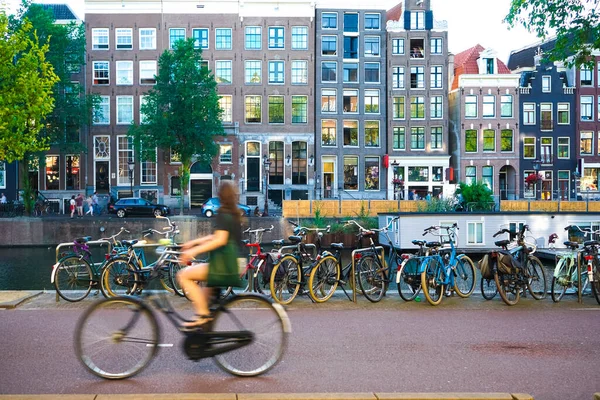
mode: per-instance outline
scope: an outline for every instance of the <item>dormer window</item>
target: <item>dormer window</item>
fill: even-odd
[[[410,14],[410,29],[413,30],[424,30],[425,28],[425,13],[422,11],[411,11]]]
[[[498,73],[497,64],[497,57],[496,52],[491,49],[486,49],[480,53],[479,58],[477,61],[478,66],[479,74],[494,74]]]
[[[494,74],[494,70],[495,60],[491,58],[488,58],[486,59],[485,60],[486,74]]]

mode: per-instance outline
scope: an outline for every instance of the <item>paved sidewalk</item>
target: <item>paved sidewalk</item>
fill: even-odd
[[[10,309],[15,308],[21,304],[42,294],[43,294],[43,291],[0,291],[0,309]]]

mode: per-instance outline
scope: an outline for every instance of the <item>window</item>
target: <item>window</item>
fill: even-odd
[[[393,127],[393,149],[396,150],[405,150],[406,148],[405,127]]]
[[[430,84],[431,88],[442,88],[443,86],[442,66],[433,66],[432,68],[431,66]]]
[[[358,64],[356,63],[344,63],[343,66],[343,82],[346,83],[353,83],[358,82]]]
[[[442,38],[431,38],[430,41],[430,53],[433,54],[443,54]]]
[[[483,98],[483,117],[486,118],[494,118],[495,116],[495,96],[491,95],[484,95]]]
[[[261,82],[262,70],[261,61],[257,60],[250,60],[245,62],[245,84],[260,84]]]
[[[403,96],[396,96],[398,97],[393,97],[393,119],[404,119],[405,117],[405,97]]]
[[[269,119],[269,123],[280,123],[280,124],[284,123],[284,96],[269,96],[268,111]]]
[[[109,28],[93,28],[92,31],[92,50],[109,50]]]
[[[523,139],[523,158],[531,159],[535,159],[536,157],[536,139],[531,137],[527,137]]]
[[[262,118],[261,114],[262,114],[261,104],[262,96],[246,96],[245,101],[245,123],[262,123]]]
[[[424,58],[424,39],[410,39],[410,57],[413,58]]]
[[[249,26],[245,28],[245,50],[260,50],[262,47],[262,32],[260,26]]]
[[[194,47],[197,49],[208,49],[209,47],[209,32],[208,28],[197,28],[192,30],[192,36],[194,40]]]
[[[465,96],[465,118],[477,118],[477,96]]]
[[[379,158],[375,157],[365,157],[365,190],[379,190],[380,181],[379,172],[380,168],[379,167]]]
[[[321,47],[322,55],[327,56],[333,56],[337,55],[337,36],[322,36],[321,41]]]
[[[269,61],[269,84],[284,84],[284,61]]]
[[[478,150],[478,143],[477,130],[466,130],[465,133],[465,151],[466,153],[470,153],[477,152]]]
[[[558,141],[557,148],[557,154],[559,159],[569,159],[570,157],[570,138],[568,137],[560,137],[556,140]]]
[[[367,89],[364,96],[365,106],[365,113],[380,113],[379,106],[379,90],[373,89]]]
[[[482,183],[487,186],[487,188],[491,191],[493,191],[493,167],[491,166],[483,166],[482,169]]]
[[[140,41],[139,46],[140,50],[156,50],[156,28],[140,28],[139,35]]]
[[[429,168],[427,167],[409,167],[408,170],[408,180],[412,182],[428,182],[429,180]]]
[[[378,63],[366,63],[364,64],[365,68],[365,74],[364,81],[367,83],[379,83],[380,81],[380,64]]]
[[[109,63],[108,61],[93,61],[93,85],[110,85]]]
[[[180,40],[185,40],[185,29],[183,28],[171,28],[169,31],[169,49],[173,49],[176,42]]]
[[[495,130],[491,129],[484,129],[483,132],[483,151],[486,152],[495,152]]]
[[[180,187],[181,189],[181,178],[178,176],[172,176],[170,179],[170,195],[176,197],[180,196],[181,192]]]
[[[140,95],[139,98],[139,123],[142,124],[146,123],[147,119],[147,117],[143,112],[143,106],[146,104],[148,96]]]
[[[513,131],[509,129],[504,129],[502,130],[501,131],[501,152],[513,152],[513,140],[514,142],[513,135]]]
[[[347,156],[343,158],[344,166],[344,190],[358,190],[358,157],[352,156]]]
[[[117,118],[117,124],[125,124],[130,125],[133,121],[133,96],[116,96]]]
[[[351,146],[356,147],[359,145],[358,136],[358,121],[344,120],[343,123],[343,146]]]
[[[133,47],[133,30],[130,28],[115,28],[116,44],[116,50],[131,50]]]
[[[483,230],[484,232],[483,222],[478,221],[476,222],[467,222],[467,244],[472,245],[484,245],[484,239]]]
[[[73,155],[67,155],[65,158],[66,185],[65,188],[67,190],[80,190],[80,161],[79,156]],[[2,185],[3,180],[1,176],[2,172],[0,169],[0,188]],[[2,163],[0,163],[0,168],[2,168]]]
[[[156,84],[157,62],[152,60],[153,61],[140,61],[139,66],[140,64],[140,84],[144,85],[145,84],[152,85]]]
[[[424,97],[422,96],[415,96],[411,97],[411,119],[421,119],[425,118],[425,112]]]
[[[232,96],[230,95],[220,95],[219,98],[219,106],[223,112],[222,112],[221,116],[223,124],[224,123],[232,123]]]
[[[476,182],[477,178],[476,171],[476,167],[474,166],[466,166],[465,169],[465,182],[468,186]]]
[[[551,91],[551,76],[542,76],[542,92],[545,93],[550,93]]]
[[[130,178],[128,166],[128,162],[131,160],[134,160],[134,151],[133,142],[131,138],[126,136],[117,136],[117,168],[118,172],[117,185],[130,185]],[[134,171],[132,174],[136,173]]]
[[[380,137],[379,128],[379,121],[365,121],[364,135],[365,137],[365,147],[379,147],[379,135]]]
[[[292,184],[307,184],[307,142],[302,142],[297,141],[292,143]]]
[[[269,171],[269,183],[276,184],[283,184],[284,180],[283,174],[284,168],[284,143],[281,141],[270,141],[269,144],[269,150],[268,152],[271,163]]]
[[[365,13],[365,24],[364,29],[367,30],[379,30],[380,28],[380,14],[370,13]]]
[[[410,76],[411,88],[424,88],[424,67],[420,66],[418,67],[411,67],[411,74]]]
[[[133,61],[116,61],[116,85],[133,85]]]
[[[541,102],[540,107],[541,127],[539,128],[543,131],[553,130],[552,108],[552,104],[550,103],[542,103]]]
[[[593,108],[594,96],[580,96],[580,105],[581,121],[592,121],[593,119]]]
[[[404,87],[404,67],[393,67],[392,70],[392,87],[395,89],[403,89]]]
[[[343,95],[343,109],[344,113],[354,113],[358,112],[358,90],[344,90]]]
[[[215,31],[215,50],[232,50],[232,30],[229,28],[216,28]]]
[[[336,82],[337,80],[337,62],[322,62],[322,82]]]
[[[358,14],[356,13],[344,13],[344,24],[343,28],[344,32],[358,32]]]
[[[523,106],[523,124],[528,125],[535,125],[536,123],[536,116],[535,103],[524,103]]]
[[[54,156],[50,155],[45,157],[45,167],[46,175],[45,173],[46,185],[46,190],[59,190],[60,174],[59,160],[59,156]]]
[[[431,149],[435,149],[439,150],[443,148],[443,132],[442,127],[432,127],[431,130]]]
[[[550,137],[542,137],[540,140],[540,148],[541,152],[540,157],[543,164],[549,164],[553,163],[553,139]]]
[[[413,30],[421,30],[425,29],[425,13],[421,11],[411,11],[410,14],[410,29]]]
[[[269,49],[284,49],[284,27],[269,27]]]
[[[358,59],[358,37],[352,36],[344,36],[344,55],[343,55],[345,59]]]
[[[141,162],[141,184],[157,184],[157,166],[156,157],[156,147],[154,150],[154,156],[147,160]]]
[[[501,98],[501,117],[504,118],[512,118],[513,116],[513,104],[512,95],[502,95]]]
[[[307,116],[308,112],[307,108],[308,98],[307,96],[292,96],[292,124],[307,124]]]
[[[404,54],[404,39],[392,39],[392,54],[395,55],[400,55]]]
[[[0,161],[0,189],[6,189],[6,163],[2,161],[1,163]]]
[[[321,142],[322,146],[326,146],[330,147],[332,146],[336,146],[336,120],[322,120],[322,124],[321,133],[322,137]]]
[[[584,132],[580,132],[580,155],[592,155],[593,153],[593,140],[594,134],[593,132],[583,131]]]
[[[424,150],[425,148],[425,128],[423,127],[412,127],[411,130],[411,149],[414,150]]]
[[[365,47],[364,52],[365,56],[370,56],[379,57],[380,55],[380,37],[376,36],[366,36],[365,39]]]
[[[430,111],[430,118],[434,119],[443,118],[443,97],[441,96],[432,96],[431,98]]]
[[[110,96],[100,96],[100,101],[97,108],[94,112],[93,117],[93,125],[106,125],[110,124]]]
[[[292,28],[292,45],[291,43],[292,50],[304,50],[308,49],[308,27],[304,26],[297,26]]]
[[[336,112],[336,89],[322,89],[321,102],[321,112]]]
[[[484,61],[485,62],[486,74],[494,74],[495,68],[495,60],[492,58],[485,58]]]
[[[218,84],[231,84],[232,80],[232,62],[228,60],[227,61],[221,60],[215,62],[215,79]]]
[[[321,17],[322,21],[322,28],[325,29],[337,29],[337,13],[324,12]]]
[[[295,60],[292,63],[292,70],[291,83],[294,84],[304,84],[304,85],[308,83],[308,65],[307,61]]]
[[[581,66],[580,75],[580,82],[581,86],[592,86],[593,84],[593,70],[589,69],[588,67],[584,65],[585,66]]]

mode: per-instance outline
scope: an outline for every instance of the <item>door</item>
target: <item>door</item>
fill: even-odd
[[[95,183],[95,187],[98,194],[109,194],[109,161],[96,161],[96,165],[95,170],[96,170]]]
[[[324,198],[334,198],[335,182],[335,172],[334,161],[323,161],[323,180]]]
[[[260,171],[261,163],[260,158],[250,158],[250,156],[247,160],[247,167],[246,171],[247,179],[247,186],[246,190],[249,192],[256,192],[260,191]]]
[[[506,200],[508,199],[507,186],[507,175],[505,170],[501,170],[499,174],[499,178],[500,198],[502,200]]]
[[[199,207],[207,200],[212,197],[212,180],[204,179],[199,179],[195,180],[190,180],[190,203],[192,207]]]

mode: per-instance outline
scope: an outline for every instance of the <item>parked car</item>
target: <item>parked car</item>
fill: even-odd
[[[216,214],[218,209],[220,206],[220,201],[218,197],[214,197],[207,200],[203,203],[201,207],[201,211],[203,215],[209,218]],[[251,209],[248,205],[238,204],[241,214],[249,217],[251,213]]]
[[[154,204],[143,198],[131,197],[133,198],[122,198],[113,204],[109,204],[108,209],[109,213],[116,214],[119,218],[123,218],[126,216],[161,216],[169,215],[170,211],[169,207],[161,204]]]

